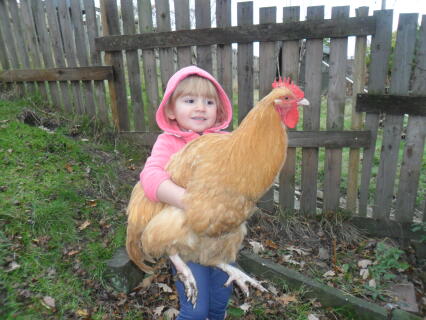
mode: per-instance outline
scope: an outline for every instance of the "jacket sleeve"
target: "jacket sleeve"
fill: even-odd
[[[160,184],[164,181],[170,178],[170,176],[165,170],[165,168],[170,159],[171,155],[175,153],[175,148],[171,142],[166,135],[162,134],[157,139],[155,143],[151,152],[151,156],[147,160],[143,169],[140,175],[140,180],[143,189],[147,198],[152,201],[157,202],[159,201],[157,197],[157,190]]]

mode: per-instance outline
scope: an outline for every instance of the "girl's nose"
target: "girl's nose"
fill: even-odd
[[[204,111],[206,107],[206,104],[203,99],[199,99],[196,104],[196,110]]]

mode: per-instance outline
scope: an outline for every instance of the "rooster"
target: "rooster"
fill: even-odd
[[[272,91],[260,101],[248,114],[237,129],[229,134],[217,134],[213,133],[202,136],[189,143],[171,158],[166,168],[172,179],[176,184],[186,189],[184,200],[186,211],[160,202],[153,202],[146,198],[139,182],[134,187],[127,210],[128,220],[126,248],[130,258],[139,268],[148,273],[153,273],[153,268],[148,264],[163,256],[168,256],[176,268],[178,277],[184,285],[187,298],[195,305],[197,294],[197,287],[193,275],[185,262],[190,261],[209,266],[215,266],[229,274],[228,285],[233,281],[248,295],[248,284],[263,291],[265,290],[258,282],[230,264],[235,261],[246,232],[246,221],[253,212],[257,201],[271,185],[285,162],[287,145],[286,127],[293,128],[298,123],[298,105],[309,105],[302,90],[288,79],[274,81]]]

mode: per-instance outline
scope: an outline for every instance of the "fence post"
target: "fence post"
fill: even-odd
[[[112,114],[114,126],[121,131],[128,131],[130,126],[129,125],[128,108],[127,97],[124,73],[123,57],[121,51],[115,52],[105,52],[105,63],[108,65],[112,65],[114,72],[114,80],[108,80],[111,103]],[[103,35],[116,35],[120,34],[117,4],[115,0],[101,0],[100,4],[101,6],[101,14],[103,31]]]

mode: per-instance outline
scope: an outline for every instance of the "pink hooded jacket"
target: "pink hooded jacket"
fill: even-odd
[[[146,196],[152,201],[159,201],[157,198],[157,189],[162,182],[170,178],[170,175],[164,170],[172,155],[180,150],[189,142],[200,136],[198,133],[182,131],[176,123],[170,123],[167,119],[164,110],[171,95],[180,81],[191,75],[196,75],[208,79],[215,85],[221,102],[227,115],[225,120],[216,127],[205,130],[202,134],[215,132],[227,133],[221,130],[226,128],[232,120],[232,106],[224,90],[212,75],[205,71],[195,66],[189,66],[177,71],[169,80],[161,103],[156,113],[156,119],[158,126],[165,132],[159,135],[148,158],[140,175],[140,180]]]

